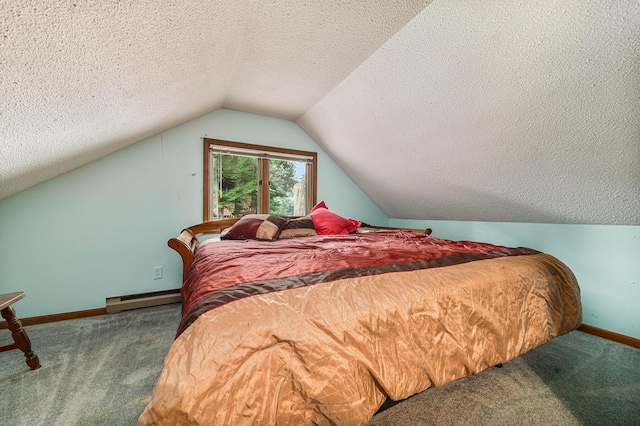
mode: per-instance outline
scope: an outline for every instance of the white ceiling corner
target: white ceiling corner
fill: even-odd
[[[347,75],[427,4],[431,0],[391,1],[360,1],[326,0],[301,3],[282,0],[229,0],[212,2],[208,0],[178,0],[171,2],[71,2],[64,0],[8,0],[0,3],[0,89],[3,101],[0,107],[0,200],[156,133],[222,107],[295,120]]]

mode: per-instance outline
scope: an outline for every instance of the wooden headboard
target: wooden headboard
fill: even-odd
[[[206,222],[189,227],[184,229],[178,237],[172,238],[168,241],[168,246],[177,251],[183,259],[183,281],[184,281],[193,261],[195,253],[199,245],[198,235],[209,233],[219,233],[223,230],[230,227],[237,222],[240,218],[231,218]]]

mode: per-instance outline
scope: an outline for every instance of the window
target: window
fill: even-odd
[[[305,216],[316,202],[316,169],[317,153],[255,145],[204,138],[204,221],[236,217],[252,213],[267,213],[280,216]]]

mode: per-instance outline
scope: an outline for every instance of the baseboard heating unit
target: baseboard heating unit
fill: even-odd
[[[168,304],[181,302],[181,298],[180,289],[173,289],[168,290],[144,293],[106,298],[106,311],[108,314],[121,312],[127,310],[157,306]]]

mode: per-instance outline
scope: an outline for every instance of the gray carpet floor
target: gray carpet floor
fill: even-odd
[[[174,338],[180,316],[180,304],[175,304],[113,314],[26,327],[34,351],[39,358],[42,368],[32,371],[28,368],[20,351],[0,352],[0,425],[32,426],[39,425],[81,426],[90,425],[135,425],[137,419],[148,402],[163,365],[164,359]],[[0,337],[11,339],[9,332],[0,329]]]
[[[177,327],[180,315],[180,305],[169,305],[115,314],[26,327],[34,349],[42,364],[42,369],[31,371],[26,365],[20,351],[0,352],[0,425],[133,425],[149,400]],[[371,425],[640,425],[640,350],[577,331],[574,331],[503,365],[465,379],[458,380],[441,387],[429,389],[395,405],[389,404],[371,419]],[[10,342],[10,334],[0,329],[0,344]]]

